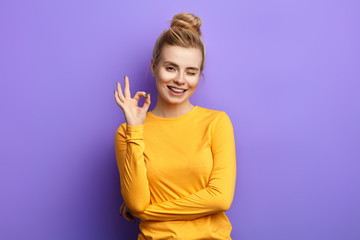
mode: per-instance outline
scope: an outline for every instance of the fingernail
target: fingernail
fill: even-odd
[[[127,75],[124,75],[124,80],[126,76]]]
[[[148,93],[146,93],[145,95],[146,99],[148,97]]]

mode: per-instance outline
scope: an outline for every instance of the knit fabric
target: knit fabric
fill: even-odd
[[[178,117],[170,118],[165,118],[154,115],[151,111],[147,112],[145,123],[137,126],[127,126],[126,122],[119,126],[115,134],[115,144],[116,158],[120,176],[121,193],[126,204],[135,216],[140,219],[138,239],[231,239],[230,235],[232,226],[225,213],[231,206],[234,194],[236,178],[236,162],[235,143],[233,127],[229,116],[223,111],[208,109],[195,105],[193,109],[187,113]]]

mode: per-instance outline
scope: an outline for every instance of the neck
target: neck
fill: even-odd
[[[168,118],[172,118],[184,115],[185,114],[192,110],[195,106],[190,103],[189,98],[186,102],[176,104],[162,101],[162,99],[158,95],[157,103],[153,110],[151,112],[155,115],[161,117]]]

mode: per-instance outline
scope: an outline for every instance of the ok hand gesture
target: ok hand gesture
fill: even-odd
[[[124,81],[125,85],[124,90],[124,95],[122,92],[121,86],[119,82],[117,82],[117,90],[114,91],[115,99],[116,103],[121,107],[124,113],[127,125],[132,126],[140,125],[144,124],[146,118],[146,114],[151,102],[150,99],[150,95],[143,91],[139,91],[135,94],[134,98],[131,98],[130,88],[129,83],[129,78],[125,75]],[[146,98],[144,103],[142,107],[138,107],[138,102],[141,96]]]

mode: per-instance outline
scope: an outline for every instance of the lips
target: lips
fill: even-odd
[[[171,90],[173,90],[171,88],[179,89],[184,90],[186,90],[182,92],[185,92],[189,89],[184,89],[170,86],[166,86]]]

